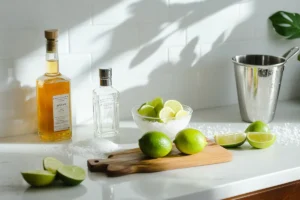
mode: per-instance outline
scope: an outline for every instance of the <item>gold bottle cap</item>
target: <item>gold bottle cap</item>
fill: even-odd
[[[51,29],[49,30],[45,30],[45,38],[48,39],[53,40],[57,39],[58,35],[58,30],[56,29]]]

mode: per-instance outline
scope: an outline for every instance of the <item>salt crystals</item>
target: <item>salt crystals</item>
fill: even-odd
[[[282,145],[300,145],[300,124],[292,123],[277,123],[273,125],[269,124],[272,133],[276,135],[276,142]],[[249,124],[233,124],[235,125],[229,124],[206,124],[192,123],[188,126],[199,130],[205,134],[209,139],[213,138],[214,134],[223,134],[237,132],[242,132],[246,129]]]
[[[66,149],[69,153],[77,155],[82,155],[82,156],[90,154],[93,155],[99,155],[109,153],[115,151],[119,149],[119,145],[109,140],[100,138],[102,139],[91,139],[80,141],[73,143],[69,144]]]
[[[120,150],[120,149],[119,145],[109,140],[103,138],[99,139],[89,139],[76,142],[65,145],[50,147],[45,147],[45,150],[49,152],[50,151],[58,153],[61,155],[73,156],[74,155],[85,157],[85,158],[89,157],[93,157],[104,158],[108,156],[106,154],[110,153],[114,151]]]

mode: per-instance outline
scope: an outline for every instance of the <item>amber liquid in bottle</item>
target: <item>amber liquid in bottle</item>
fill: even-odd
[[[47,41],[46,68],[46,73],[40,77],[36,81],[37,110],[38,122],[38,133],[42,141],[54,141],[67,140],[72,137],[71,107],[71,92],[70,79],[62,75],[59,71],[59,63],[57,51],[57,42],[56,40],[57,34],[56,30],[44,31]]]

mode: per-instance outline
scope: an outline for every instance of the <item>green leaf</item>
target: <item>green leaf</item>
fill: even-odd
[[[293,39],[300,38],[300,15],[297,13],[293,13],[282,11],[278,11],[269,17],[276,32],[281,35],[288,39]]]

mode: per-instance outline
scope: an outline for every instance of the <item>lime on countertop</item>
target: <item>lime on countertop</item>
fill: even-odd
[[[266,133],[270,132],[269,126],[265,123],[261,121],[256,121],[252,123],[251,123],[247,128],[245,131],[246,133],[251,132],[268,132]]]
[[[44,170],[31,170],[33,171],[21,172],[21,173],[25,181],[32,186],[39,187],[46,186],[50,184],[54,181],[56,175],[48,171]]]
[[[216,143],[221,146],[229,148],[232,148],[240,146],[245,142],[247,137],[245,133],[230,133],[226,134],[222,134],[216,135],[214,137]]]
[[[80,184],[85,178],[86,176],[85,170],[80,167],[71,165],[64,165],[57,170],[57,174],[60,180],[61,180],[67,185],[73,186],[76,185]]]
[[[176,136],[174,142],[178,150],[183,153],[188,154],[194,154],[200,152],[204,149],[207,144],[206,138],[204,134],[202,134],[199,130],[191,128],[186,128],[179,132]]]
[[[276,139],[276,135],[270,133],[260,132],[252,132],[247,134],[247,140],[251,146],[257,148],[262,149],[270,147],[275,141]]]
[[[169,137],[163,133],[162,132],[158,132],[154,131],[152,132],[148,132],[143,135],[142,138],[140,138],[138,142],[141,150],[144,154],[150,157],[155,158],[163,157],[170,153],[170,152],[172,149],[172,143]]]
[[[183,110],[183,107],[180,102],[179,102],[175,100],[169,100],[165,102],[164,107],[168,107],[172,109],[175,113],[180,112],[178,111]]]
[[[43,168],[48,171],[53,173],[56,174],[57,170],[64,165],[63,163],[55,158],[51,157],[47,157],[43,159]]]

